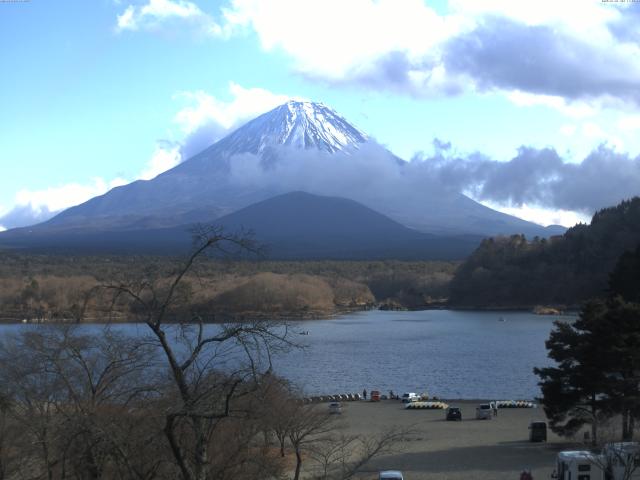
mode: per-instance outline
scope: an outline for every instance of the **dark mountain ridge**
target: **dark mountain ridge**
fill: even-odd
[[[275,259],[460,259],[466,257],[482,239],[476,236],[439,237],[412,230],[352,200],[341,198],[317,196],[302,192],[291,192],[255,204],[211,222],[230,232],[253,230],[256,242],[267,247],[268,258]],[[73,230],[53,235],[39,230],[19,229],[6,232],[2,244],[32,251],[57,251],[63,253],[81,251],[91,253],[131,253],[168,254],[185,252],[191,247],[191,223],[171,228],[116,229],[107,231]]]

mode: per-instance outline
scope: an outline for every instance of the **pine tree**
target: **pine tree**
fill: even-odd
[[[585,425],[591,425],[591,439],[596,444],[598,435],[597,428],[599,419],[606,414],[609,405],[605,394],[608,381],[606,373],[602,370],[600,362],[603,346],[592,330],[606,309],[606,304],[594,300],[584,305],[578,320],[571,324],[563,322],[556,322],[555,327],[546,343],[550,358],[557,362],[555,367],[535,368],[534,373],[542,379],[539,383],[543,395],[542,402],[552,430],[560,435],[567,436],[573,435]]]

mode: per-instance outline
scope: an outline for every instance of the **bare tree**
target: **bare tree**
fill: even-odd
[[[309,449],[310,456],[314,463],[314,471],[313,480],[347,480],[352,478],[360,472],[373,458],[395,452],[400,441],[412,434],[412,430],[406,429],[394,429],[389,431],[370,436],[356,435],[331,435],[322,441],[315,444]]]
[[[192,300],[189,282],[197,271],[199,261],[212,251],[222,254],[256,251],[254,246],[246,237],[225,235],[220,229],[201,231],[194,252],[170,275],[150,269],[140,276],[104,285],[92,291],[100,301],[108,299],[108,312],[124,312],[144,325],[144,335],[119,334],[111,327],[92,335],[82,326],[71,325],[27,331],[0,344],[0,383],[7,391],[0,393],[0,424],[0,478],[59,479],[126,479],[241,480],[282,478],[287,465],[282,459],[289,447],[296,455],[294,480],[301,478],[303,461],[309,462],[308,473],[323,479],[350,479],[370,458],[388,451],[395,434],[369,438],[338,435],[339,420],[321,406],[305,405],[296,391],[288,383],[272,374],[272,354],[292,346],[287,325],[261,321],[239,323],[209,324]],[[12,449],[5,448],[5,435],[15,435]],[[273,436],[281,455],[274,454]]]
[[[115,441],[140,423],[132,411],[156,395],[156,390],[147,371],[149,350],[126,337],[106,330],[94,335],[79,332],[77,327],[59,326],[28,330],[3,342],[0,348],[0,381],[7,386],[6,394],[11,403],[8,420],[16,430],[13,446],[20,450],[22,463],[14,469],[31,478],[125,478],[150,478],[149,473],[155,466],[143,465],[141,449],[157,447],[153,442],[130,441],[129,447],[136,444],[135,450]],[[157,437],[162,429],[156,428],[153,436]]]
[[[271,375],[263,384],[260,393],[260,416],[264,429],[273,435],[281,457],[285,457],[288,446],[292,449],[296,457],[293,479],[301,477],[304,464],[308,478],[316,480],[347,480],[358,474],[371,459],[392,452],[403,438],[412,434],[412,429],[396,429],[370,436],[342,434],[342,417],[330,414],[325,405],[305,404],[299,392],[285,380]]]
[[[196,268],[197,262],[213,251],[222,255],[258,251],[255,245],[247,235],[227,235],[220,228],[198,229],[194,251],[167,281],[149,276],[137,280],[105,285],[104,288],[113,292],[113,305],[124,299],[129,304],[131,313],[145,323],[160,348],[167,366],[175,400],[165,414],[164,432],[174,459],[184,480],[205,480],[212,469],[211,452],[217,440],[214,435],[222,420],[234,416],[246,416],[248,412],[240,404],[237,409],[235,401],[247,395],[256,383],[256,379],[262,372],[270,371],[272,350],[289,346],[287,328],[262,321],[218,325],[205,329],[204,318],[189,305],[185,276]]]
[[[310,450],[315,443],[327,440],[327,435],[335,430],[336,426],[334,422],[336,417],[332,415],[320,405],[306,404],[297,404],[296,408],[290,412],[290,423],[288,427],[288,437],[296,456],[296,465],[293,479],[298,480],[300,476],[303,460],[303,454],[306,450]]]
[[[605,480],[630,480],[635,477],[635,474],[640,466],[640,442],[624,441],[624,425],[619,426],[617,416],[612,416],[597,420],[597,428],[599,432],[598,442],[594,444],[585,438],[585,447],[593,452],[592,461],[603,471]],[[622,436],[623,441],[619,441]]]

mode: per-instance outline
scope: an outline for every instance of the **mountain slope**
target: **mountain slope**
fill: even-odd
[[[170,226],[185,223],[183,215],[203,222],[221,216],[256,202],[291,190],[272,186],[263,188],[253,186],[249,189],[239,187],[229,177],[233,157],[244,155],[258,155],[262,160],[265,167],[277,157],[279,147],[291,150],[316,150],[320,152],[348,154],[358,149],[360,145],[367,141],[367,136],[323,104],[291,101],[254,119],[206,149],[172,169],[149,181],[139,180],[127,185],[115,188],[78,206],[66,210],[44,224],[48,228],[68,228],[81,223],[90,228],[102,228],[125,227],[141,220],[151,226]]]
[[[266,247],[268,258],[282,259],[462,259],[480,243],[481,237],[439,237],[412,230],[352,200],[341,198],[317,196],[302,192],[292,192],[260,202],[218,219],[215,224],[223,227],[226,232],[253,231],[257,242]],[[176,227],[118,230],[100,232],[84,230],[58,233],[54,235],[36,230],[12,231],[0,239],[0,245],[12,247],[12,239],[28,250],[72,252],[115,253],[185,253],[191,245],[190,224]]]
[[[217,221],[228,230],[233,231],[245,227],[253,230],[258,240],[270,247],[270,255],[276,258],[325,258],[366,259],[381,258],[410,259],[460,259],[468,255],[479,244],[480,237],[438,237],[409,229],[381,214],[349,199],[317,196],[302,192],[292,192],[246,207]]]
[[[31,227],[27,231],[47,232],[52,240],[61,235],[67,238],[74,232],[109,232],[115,230],[157,229],[213,220],[274,196],[297,190],[308,191],[315,194],[350,198],[371,208],[412,229],[440,235],[488,235],[518,233],[546,236],[550,233],[538,225],[492,210],[462,195],[435,184],[426,185],[407,182],[406,164],[387,150],[370,141],[367,136],[325,105],[309,102],[290,102],[256,118],[185,162],[149,181],[138,181],[117,188],[61,213],[47,222]],[[404,182],[395,186],[386,182],[399,178]],[[351,175],[348,180],[343,179],[345,171]],[[18,231],[11,238],[17,243]]]

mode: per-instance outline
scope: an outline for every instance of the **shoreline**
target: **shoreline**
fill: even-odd
[[[202,321],[206,324],[239,323],[266,320],[300,322],[319,320],[328,320],[355,313],[371,311],[398,312],[414,312],[438,310],[445,310],[466,312],[473,311],[502,313],[506,312],[529,313],[541,316],[575,316],[580,312],[578,307],[571,307],[556,311],[544,311],[536,312],[535,307],[515,306],[501,306],[481,307],[459,306],[440,304],[436,306],[426,306],[419,308],[389,309],[377,307],[365,307],[343,308],[327,311],[281,312],[255,312],[229,313],[219,313],[211,314]],[[35,325],[73,324],[112,324],[145,323],[134,319],[114,318],[107,321],[93,317],[80,321],[61,318],[46,318],[30,319],[15,317],[0,317],[0,324],[8,325],[15,324]],[[181,323],[176,321],[167,321],[164,323],[171,324]]]

